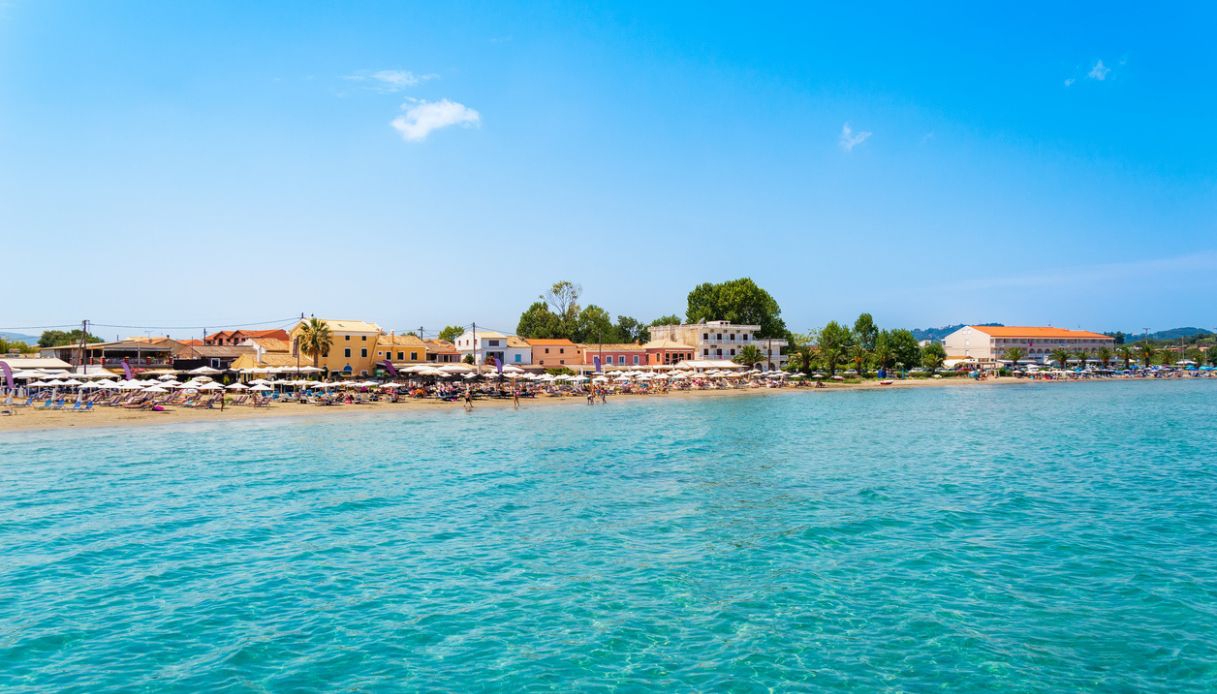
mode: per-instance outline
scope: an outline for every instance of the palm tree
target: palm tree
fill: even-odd
[[[756,346],[751,344],[743,346],[733,360],[737,363],[741,364],[749,368],[753,368],[758,364],[765,362],[766,358]]]
[[[310,317],[302,326],[299,337],[299,348],[303,353],[312,357],[314,367],[318,367],[320,357],[327,356],[332,345],[333,339],[328,323],[315,317]]]
[[[1155,356],[1157,352],[1148,340],[1143,340],[1137,344],[1136,353],[1143,367],[1147,368],[1152,365]]]
[[[1131,347],[1127,345],[1120,345],[1116,351],[1117,356],[1123,361],[1124,369],[1127,370],[1130,368],[1134,353]]]
[[[1068,350],[1061,348],[1055,350],[1050,354],[1050,358],[1054,361],[1063,369],[1067,367],[1067,362],[1073,356]]]
[[[1004,359],[1011,362],[1013,367],[1017,368],[1019,361],[1026,356],[1026,350],[1020,347],[1012,347],[1005,350],[1003,354]]]
[[[859,376],[865,376],[865,364],[869,353],[861,343],[855,343],[851,350],[851,360],[854,362],[855,368]]]
[[[940,343],[935,342],[926,346],[922,351],[922,365],[927,368],[933,373],[942,367],[947,355],[944,348]]]
[[[1079,360],[1080,365],[1084,368],[1086,367],[1087,361],[1091,357],[1090,353],[1085,350],[1080,350],[1073,355]]]
[[[1104,368],[1108,367],[1113,358],[1113,353],[1111,349],[1107,347],[1101,347],[1097,352],[1097,357]]]

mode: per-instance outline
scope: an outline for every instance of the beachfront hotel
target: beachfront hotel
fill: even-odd
[[[566,338],[549,339],[535,338],[526,339],[531,348],[532,364],[546,368],[561,368],[582,363],[583,347]]]
[[[1095,332],[1048,327],[1011,326],[965,326],[945,337],[943,344],[949,360],[974,360],[978,362],[993,362],[1002,359],[1007,349],[1018,348],[1025,350],[1027,362],[1047,362],[1054,351],[1064,349],[1072,354],[1083,353],[1093,356],[1103,347],[1112,348],[1115,343],[1115,338]]]
[[[787,340],[759,338],[755,335],[760,329],[760,325],[749,325],[733,324],[727,321],[708,321],[703,323],[651,326],[650,335],[653,341],[665,341],[687,345],[694,348],[695,358],[705,360],[733,360],[744,346],[751,345],[756,347],[765,358],[762,368],[769,370],[782,369],[789,358],[781,351],[789,345]]]
[[[532,364],[532,346],[522,338],[491,330],[480,329],[475,332],[471,330],[465,332],[454,340],[454,345],[463,360],[466,356],[472,356],[476,364],[481,365],[485,364],[493,365],[497,358],[502,364],[527,365]]]

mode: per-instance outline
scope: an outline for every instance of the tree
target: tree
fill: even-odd
[[[649,341],[649,331],[648,327],[632,317],[619,315],[617,319],[616,330],[618,336],[618,340],[623,343],[628,343],[635,342],[644,343]]]
[[[12,352],[20,353],[24,354],[34,352],[36,347],[22,340],[14,340],[10,341],[0,337],[0,354],[4,354]]]
[[[1104,368],[1108,368],[1114,356],[1112,349],[1107,347],[1100,347],[1096,353],[1098,359]]]
[[[449,325],[441,330],[438,335],[438,340],[446,342],[452,343],[461,335],[465,332],[465,328],[461,326]]]
[[[1012,367],[1017,368],[1018,362],[1026,356],[1026,349],[1019,347],[1013,347],[1006,349],[1003,353],[1003,359],[1012,362]]]
[[[314,367],[318,367],[320,358],[328,355],[333,342],[332,334],[328,325],[324,320],[315,317],[311,317],[302,325],[299,336],[299,348],[302,353],[312,357]]]
[[[874,350],[879,335],[879,331],[874,322],[870,313],[863,313],[859,315],[854,324],[854,332],[857,339],[862,348],[868,351]]]
[[[561,280],[553,284],[549,291],[539,297],[548,304],[552,311],[559,321],[559,332],[562,336],[569,337],[574,334],[580,308],[578,302],[582,290],[580,286],[566,280]]]
[[[866,363],[870,354],[861,343],[855,340],[849,351],[849,358],[853,363],[855,371],[861,376],[865,376],[866,370]]]
[[[795,333],[791,333],[788,339],[789,343],[787,369],[807,374],[811,373],[817,353],[814,345],[816,341],[815,336]]]
[[[921,348],[915,336],[908,329],[895,329],[889,332],[889,343],[892,349],[896,362],[904,368],[909,368],[921,362]]]
[[[1185,350],[1184,357],[1185,359],[1201,364],[1205,361],[1205,354],[1203,350],[1197,347],[1190,347]]]
[[[734,357],[733,361],[750,369],[761,363],[766,362],[766,358],[756,346],[751,344],[745,346],[740,349],[738,354]]]
[[[933,372],[942,367],[947,355],[942,344],[934,342],[922,349],[922,358],[921,362],[923,366]]]
[[[686,315],[689,322],[694,323],[717,320],[723,320],[738,324],[759,325],[758,338],[782,338],[787,334],[786,326],[780,315],[780,307],[770,294],[758,286],[749,278],[742,278],[717,284],[704,283],[694,288],[688,295]]]
[[[649,325],[651,327],[666,325],[679,325],[683,323],[682,319],[678,316],[673,314],[671,315],[661,316],[651,321]]]
[[[536,301],[521,315],[517,325],[516,332],[522,338],[549,338],[570,337],[570,335],[562,333],[561,321],[557,315],[552,312],[545,301]]]
[[[1136,344],[1135,352],[1143,367],[1148,367],[1152,365],[1157,351],[1148,340],[1143,340]]]
[[[1206,352],[1207,360],[1210,365],[1217,366],[1217,344],[1216,344],[1209,347]]]
[[[850,349],[853,341],[851,332],[846,328],[835,321],[831,321],[819,331],[818,348],[825,365],[831,375],[835,374],[837,366],[844,360]]]
[[[872,353],[877,366],[883,369],[889,369],[896,361],[896,356],[891,344],[891,334],[887,331],[881,331],[876,338]]]
[[[38,347],[49,347],[74,345],[79,344],[84,333],[80,328],[69,331],[49,330],[43,332],[40,337],[38,343]],[[100,337],[89,334],[85,336],[87,343],[99,343],[103,341]]]
[[[1132,359],[1134,358],[1134,352],[1132,348],[1126,344],[1121,343],[1116,350],[1116,355],[1122,360],[1125,371],[1130,368]]]
[[[593,304],[583,309],[577,316],[573,340],[579,343],[599,343],[608,342],[617,338],[616,330],[607,311],[600,307]]]
[[[1059,367],[1063,369],[1067,367],[1068,360],[1073,356],[1067,349],[1059,348],[1051,352],[1050,358],[1057,363]]]
[[[475,363],[473,354],[466,354],[462,359],[463,364],[474,365]]]

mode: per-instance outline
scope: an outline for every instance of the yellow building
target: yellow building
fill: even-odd
[[[375,373],[377,339],[384,333],[379,326],[369,322],[353,320],[320,319],[329,326],[332,341],[328,351],[316,357],[315,363],[322,368],[327,369],[330,374],[342,374],[367,377]],[[300,348],[300,336],[305,324],[302,320],[291,331],[291,352],[293,356],[300,352],[301,363],[314,364],[314,355],[304,355]]]
[[[419,338],[411,334],[399,335],[391,333],[379,335],[376,344],[376,360],[378,364],[387,359],[396,366],[423,363],[427,362],[427,345]]]

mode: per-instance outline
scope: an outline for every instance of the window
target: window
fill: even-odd
[[[605,358],[605,363],[611,365],[614,363],[613,357],[614,356],[610,355]]]
[[[344,337],[345,341],[350,341],[350,335],[345,335]]]
[[[638,355],[633,356],[633,364],[635,365],[639,365],[640,363],[640,359]]]
[[[703,354],[704,356],[708,356],[710,353],[709,349],[707,348],[705,349],[703,349]]]
[[[490,346],[495,347],[499,346],[499,341],[497,340],[489,340],[488,343]]]
[[[351,356],[351,349],[346,347],[344,351],[344,355],[347,359]]]
[[[560,354],[564,354],[564,348],[560,348],[559,351]]]
[[[403,352],[398,352],[397,355],[397,360],[399,361],[403,360],[404,355]]]
[[[361,356],[362,358],[366,358],[368,356],[368,352],[366,348],[362,348],[361,351]]]
[[[549,354],[550,351],[548,347],[546,347],[545,350],[545,354]]]
[[[716,335],[716,339],[717,341],[721,341],[722,339],[722,333],[717,333]]]
[[[702,338],[704,340],[708,340],[709,338],[709,334],[707,333],[703,333]]]
[[[744,333],[743,335],[742,333],[742,340],[744,341],[748,341],[749,337],[749,335],[748,333]]]
[[[731,349],[730,350],[730,354],[731,356],[735,356],[736,352],[737,351],[733,348]]]
[[[365,336],[361,336],[361,341],[366,342],[367,338],[366,334]]]
[[[377,352],[378,357],[382,357],[384,356],[384,352],[380,351]]]
[[[418,361],[417,352],[411,352],[410,355],[410,360],[413,361]],[[400,354],[399,357],[400,359]]]
[[[518,353],[514,355],[514,361],[519,364],[522,360],[522,355]]]
[[[565,364],[565,360],[564,359],[560,359],[559,362],[561,364]]]

